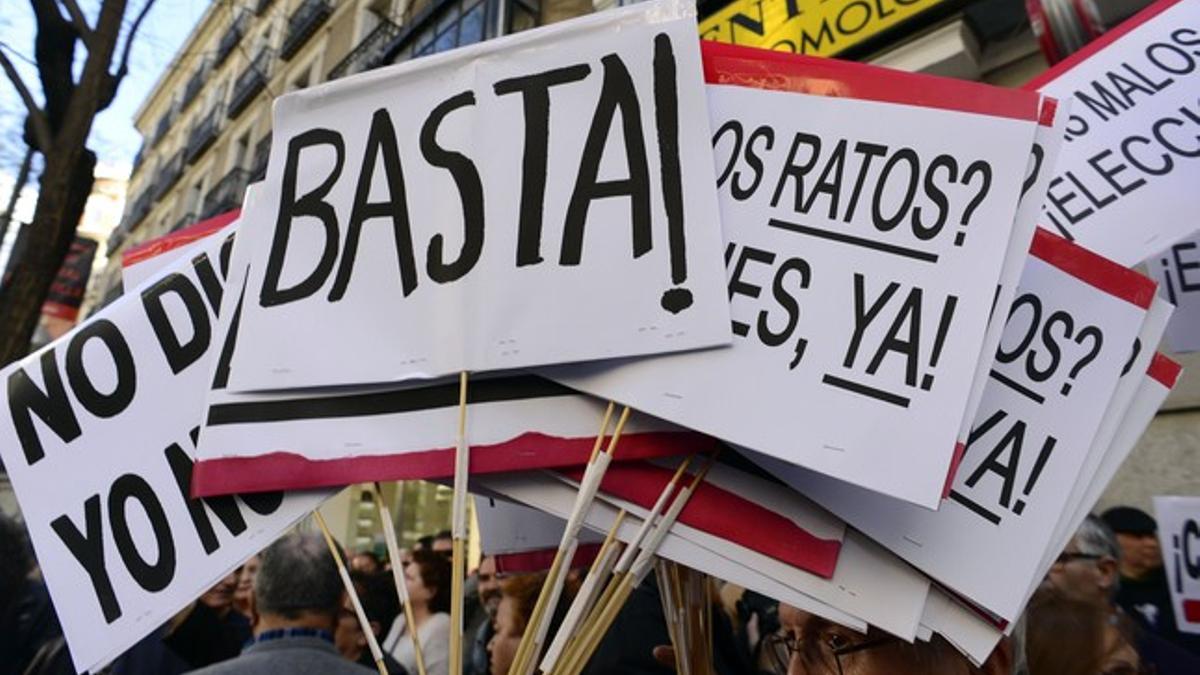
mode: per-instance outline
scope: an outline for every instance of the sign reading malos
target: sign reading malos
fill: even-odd
[[[835,55],[944,1],[938,0],[736,0],[700,23],[701,38],[722,42],[818,56]]]
[[[677,0],[664,0],[528,32],[289,95],[275,103],[275,145],[263,191],[267,215],[243,223],[252,262],[229,386],[235,391],[368,383],[698,348],[730,341],[713,170],[693,6]]]

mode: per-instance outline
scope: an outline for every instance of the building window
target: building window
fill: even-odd
[[[231,164],[230,169],[244,168],[249,148],[250,138],[249,131],[237,139],[234,144]]]

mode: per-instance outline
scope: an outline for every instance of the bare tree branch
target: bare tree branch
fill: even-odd
[[[121,61],[115,76],[116,81],[114,86],[120,83],[120,80],[128,73],[128,63],[132,45],[139,27],[156,0],[146,0],[145,4],[135,19],[127,35],[122,54]]]
[[[80,37],[89,49],[93,47],[93,30],[88,24],[85,16],[78,5],[74,0],[60,0],[70,16],[73,24],[78,32]]]
[[[4,51],[0,49],[0,65],[18,93],[26,106],[40,149],[43,153],[48,152],[52,144],[53,138],[48,121],[44,112],[37,104],[24,82]]]

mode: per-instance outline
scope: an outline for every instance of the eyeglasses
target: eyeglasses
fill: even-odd
[[[1092,554],[1079,553],[1071,552],[1064,552],[1059,554],[1055,561],[1055,564],[1062,565],[1079,560],[1100,560],[1103,556]]]
[[[831,662],[835,666],[837,675],[843,675],[843,659],[853,654],[884,646],[895,642],[899,639],[890,635],[869,639],[858,640],[837,635],[832,635],[825,639],[818,641],[818,652],[814,656],[828,666]],[[800,651],[805,641],[787,633],[774,633],[764,638],[761,648],[767,655],[772,672],[778,675],[786,675],[792,656]]]

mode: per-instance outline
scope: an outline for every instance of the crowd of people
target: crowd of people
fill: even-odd
[[[1121,506],[1088,518],[1054,563],[1021,619],[984,664],[974,665],[941,636],[909,643],[875,629],[862,634],[768,598],[714,580],[712,663],[714,673],[764,675],[1200,675],[1200,637],[1177,631],[1153,519],[1141,510]],[[347,675],[378,672],[370,644],[325,541],[319,534],[292,532],[246,562],[108,666],[112,675],[230,675],[282,673]],[[450,663],[451,534],[444,532],[423,539],[395,562],[364,549],[345,557],[355,591],[389,674],[416,675],[418,644],[427,675],[448,675]],[[65,642],[20,523],[0,515],[0,675],[74,674]],[[469,675],[507,674],[545,578],[545,573],[501,574],[494,556],[485,556],[466,581],[463,671]],[[653,575],[634,592],[584,672],[647,675],[672,672],[675,659]],[[558,622],[580,579],[575,570],[551,624]],[[392,565],[400,565],[410,606],[400,606]]]

